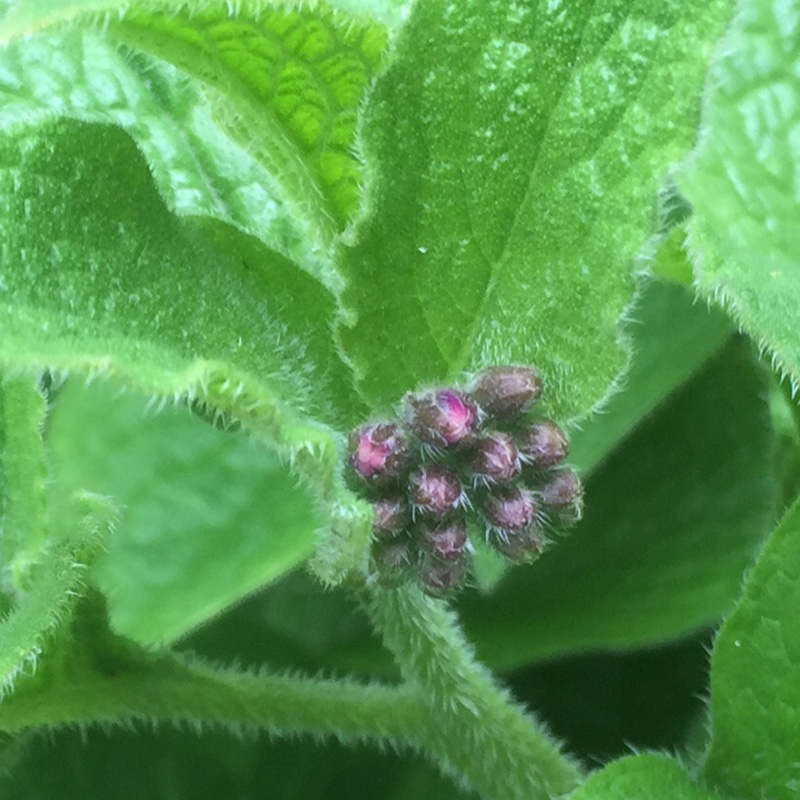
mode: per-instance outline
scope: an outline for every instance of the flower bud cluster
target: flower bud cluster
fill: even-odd
[[[542,384],[534,369],[520,366],[495,366],[478,372],[466,389],[450,388],[429,390],[406,395],[399,420],[364,424],[350,434],[348,450],[349,476],[353,487],[372,502],[374,509],[372,564],[380,582],[390,586],[415,579],[428,594],[443,597],[465,583],[472,548],[468,530],[477,530],[494,549],[515,563],[535,560],[546,544],[545,530],[566,527],[580,520],[582,509],[582,487],[576,472],[562,465],[568,454],[568,441],[562,429],[549,419],[532,420],[529,413],[541,394]]]

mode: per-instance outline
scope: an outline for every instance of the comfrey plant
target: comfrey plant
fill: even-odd
[[[800,506],[800,412],[799,127],[800,0],[238,0],[0,0],[0,791],[8,798],[486,798],[490,800],[790,800],[800,790]]]

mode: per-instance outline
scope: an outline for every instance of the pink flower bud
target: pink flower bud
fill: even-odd
[[[534,561],[541,553],[544,547],[544,541],[537,525],[533,524],[521,531],[510,532],[502,536],[494,535],[490,538],[491,545],[499,552],[511,560],[519,563]]]
[[[471,436],[478,426],[478,409],[466,394],[452,389],[430,391],[415,395],[406,395],[406,402],[409,407],[409,426],[422,443],[439,448],[445,448],[454,446]]]
[[[520,462],[516,446],[511,436],[503,432],[492,432],[484,434],[477,440],[471,462],[472,470],[477,483],[491,484],[507,482],[517,476],[520,471]]]
[[[542,501],[554,522],[564,525],[574,524],[581,519],[583,503],[583,492],[580,480],[573,470],[567,469],[556,473],[540,490],[540,496]]]
[[[482,370],[474,379],[472,383],[471,394],[477,403],[489,417],[506,421],[512,420],[528,411],[541,395],[542,382],[533,369],[521,366],[495,366]]]
[[[537,469],[549,468],[559,463],[565,459],[569,451],[568,441],[566,435],[560,427],[550,420],[544,420],[527,428],[520,433],[516,440],[519,453],[522,460]]]
[[[399,479],[409,466],[410,456],[406,440],[395,423],[377,423],[362,426],[351,433],[349,440],[349,452],[348,461],[359,478],[369,484],[382,485]]]
[[[414,511],[437,518],[442,518],[456,508],[462,500],[462,485],[456,473],[441,464],[433,463],[428,463],[423,465],[409,477],[409,496]]]
[[[517,486],[496,491],[485,499],[482,508],[484,515],[490,526],[500,531],[515,532],[524,530],[535,520],[539,505],[530,490]]]
[[[373,524],[373,532],[379,538],[390,538],[407,528],[411,522],[411,513],[406,499],[402,496],[390,496],[379,498],[373,501],[375,516]]]
[[[442,597],[448,595],[463,583],[467,574],[467,564],[464,558],[452,561],[444,561],[434,558],[428,558],[423,561],[418,570],[418,575],[422,588],[425,593],[434,597]]]
[[[426,526],[419,530],[419,537],[423,547],[432,555],[444,561],[452,561],[458,559],[464,554],[467,544],[467,533],[466,524],[461,520],[452,520],[440,524],[432,528]]]

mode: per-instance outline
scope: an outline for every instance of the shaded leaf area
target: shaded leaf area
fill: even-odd
[[[797,755],[798,731],[800,727],[800,629],[797,623],[797,609],[800,602],[800,504],[795,503],[769,539],[745,585],[744,593],[733,613],[724,624],[716,641],[712,658],[711,697],[711,747],[702,771],[706,780],[724,793],[733,796],[762,796],[780,800],[796,797],[800,788],[800,766]]]
[[[586,487],[585,518],[571,534],[558,541],[534,566],[512,569],[491,596],[470,592],[458,601],[467,637],[474,642],[481,662],[505,671],[533,661],[589,650],[628,649],[669,640],[712,623],[734,603],[745,571],[759,544],[774,523],[775,487],[772,475],[772,432],[765,397],[766,377],[748,342],[736,338],[653,414],[596,470]],[[332,650],[327,656],[346,668],[384,673],[388,666],[374,641],[365,638]]]
[[[659,281],[647,281],[634,307],[627,312],[628,321],[626,327],[631,340],[633,355],[630,368],[621,381],[618,392],[600,412],[571,434],[570,461],[586,474],[597,468],[600,462],[660,404],[689,378],[713,354],[723,345],[731,331],[730,322],[723,313],[695,302],[693,295],[683,287]],[[679,268],[687,262],[683,254],[664,253],[659,249],[661,260]]]
[[[312,220],[317,229],[331,235],[342,228],[357,209],[362,170],[354,148],[357,111],[364,92],[380,62],[386,42],[385,28],[363,16],[354,17],[323,5],[289,6],[262,3],[247,14],[232,15],[229,4],[206,2],[192,9],[176,2],[140,2],[132,6],[118,2],[61,2],[15,4],[0,24],[4,40],[67,23],[102,24],[104,32],[134,47],[158,56],[202,81],[213,93],[218,119],[279,181],[283,198]]]
[[[72,380],[59,392],[48,432],[49,459],[56,478],[52,491],[59,506],[77,488],[109,494],[123,510],[119,524],[95,570],[95,579],[109,599],[111,621],[115,630],[147,645],[172,641],[261,586],[281,576],[310,555],[319,523],[308,492],[299,487],[275,455],[244,435],[216,430],[185,409],[168,408],[157,415],[146,410],[146,398],[135,394],[123,394],[107,385],[96,384],[86,388]]]
[[[405,766],[397,755],[365,748],[355,749],[330,741],[323,746],[308,740],[271,741],[265,737],[242,739],[227,733],[211,731],[202,735],[163,727],[156,730],[102,732],[94,729],[83,734],[61,731],[33,741],[19,767],[0,781],[6,796],[21,800],[108,800],[111,796],[117,800],[196,800],[201,797],[306,798],[317,800],[346,800],[388,798],[395,800],[417,800],[420,794],[390,794],[404,775]]]
[[[570,796],[570,800],[713,800],[716,795],[691,781],[681,764],[676,760],[665,755],[643,754],[620,759],[588,778],[584,784]]]
[[[55,116],[119,125],[132,136],[146,158],[156,184],[167,205],[179,215],[210,215],[254,235],[332,288],[339,280],[306,222],[292,215],[266,169],[220,131],[212,121],[210,108],[197,84],[164,62],[141,53],[127,51],[92,32],[69,28],[57,34],[44,34],[9,43],[0,50],[0,123],[4,128]]]
[[[709,73],[709,90],[703,110],[703,136],[697,152],[679,176],[680,186],[696,209],[689,227],[689,238],[696,256],[696,281],[702,292],[719,300],[750,335],[768,349],[796,384],[800,379],[800,347],[796,333],[800,322],[800,238],[797,231],[797,210],[800,199],[798,144],[798,124],[800,120],[800,21],[795,4],[763,0],[742,1],[735,22],[721,46],[719,56]]]
[[[600,400],[626,361],[617,323],[634,290],[631,271],[645,242],[657,227],[656,194],[671,163],[683,157],[696,135],[697,105],[708,53],[733,9],[731,2],[635,4],[615,0],[541,4],[478,0],[454,4],[439,0],[416,5],[398,43],[394,60],[371,94],[365,114],[364,148],[375,169],[368,182],[368,213],[356,230],[353,247],[345,253],[346,304],[356,317],[340,330],[368,401],[384,409],[417,383],[444,380],[491,362],[537,363],[550,390],[543,409],[561,419],[584,414]]]
[[[775,488],[771,470],[771,426],[764,398],[765,376],[747,341],[734,340],[637,430],[596,472],[586,487],[585,520],[530,568],[514,570],[491,597],[465,596],[463,622],[482,659],[501,669],[563,653],[592,649],[623,649],[663,641],[712,623],[730,607],[738,593],[743,574],[774,518]]]

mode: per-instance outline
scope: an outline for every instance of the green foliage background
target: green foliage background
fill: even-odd
[[[798,387],[800,20],[798,0],[597,0],[338,0],[328,3],[137,0],[20,0],[0,5],[0,720],[3,792],[14,798],[366,797],[685,798],[795,797],[800,786],[796,755],[800,650],[795,612],[800,558]],[[586,483],[586,520],[534,565],[512,570],[479,551],[473,584],[448,608],[414,593],[364,590],[371,509],[346,488],[342,468],[346,432],[361,420],[393,412],[406,390],[453,381],[491,363],[535,363],[545,383],[540,409],[570,429],[572,459]],[[522,712],[486,669],[540,716]]]

